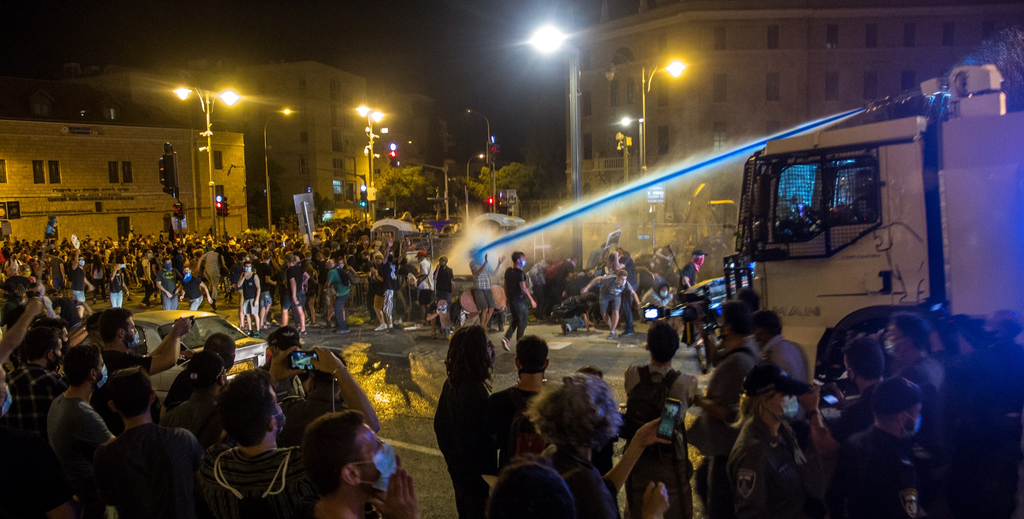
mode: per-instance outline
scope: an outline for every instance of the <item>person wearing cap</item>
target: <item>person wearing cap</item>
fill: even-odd
[[[423,317],[428,315],[428,308],[434,301],[434,282],[432,274],[432,264],[425,249],[417,250],[416,259],[418,263],[419,275],[417,276],[418,302],[421,308]]]
[[[517,340],[516,347],[515,362],[519,379],[516,385],[507,389],[493,393],[488,397],[486,414],[487,427],[493,441],[493,448],[497,455],[499,469],[507,465],[514,455],[515,445],[510,443],[510,430],[517,416],[524,412],[530,400],[543,389],[545,374],[548,364],[548,345],[541,337],[530,335]]]
[[[820,468],[815,457],[800,447],[787,420],[795,415],[799,407],[796,396],[810,392],[810,385],[789,377],[775,364],[761,363],[754,367],[744,379],[738,423],[741,429],[728,460],[728,475],[734,491],[735,515],[738,519],[771,517],[795,518],[824,517],[823,503],[813,495],[811,488],[820,478]],[[816,507],[820,513],[810,513]]]
[[[922,391],[918,386],[901,377],[884,380],[875,389],[871,405],[875,423],[867,430],[851,436],[841,447],[834,476],[827,495],[828,508],[833,519],[864,519],[915,518],[925,516],[919,504],[918,483],[910,439],[918,432],[921,423]]]
[[[224,359],[217,353],[204,349],[193,356],[185,366],[184,375],[188,380],[193,391],[189,399],[166,412],[161,421],[161,425],[168,427],[178,427],[190,431],[205,449],[217,442],[221,437],[223,430],[216,408],[217,399],[227,382]]]
[[[705,260],[705,252],[700,249],[695,249],[691,255],[691,261],[680,270],[679,293],[683,293],[697,283],[697,276]]]
[[[283,326],[270,334],[267,340],[269,357],[272,359],[260,368],[270,372],[273,360],[285,354],[292,348],[297,348],[301,347],[299,332],[291,326]],[[289,396],[306,396],[305,390],[296,373],[274,380],[275,385],[274,389],[279,401]]]

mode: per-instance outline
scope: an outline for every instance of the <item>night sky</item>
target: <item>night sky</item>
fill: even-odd
[[[458,146],[452,158],[463,159],[481,150],[485,134],[481,119],[462,113],[467,106],[488,116],[501,145],[504,160],[521,159],[526,148],[539,145],[561,161],[555,166],[564,168],[566,61],[538,55],[523,42],[544,21],[565,21],[567,11],[561,2],[534,0],[391,0],[362,2],[317,0],[224,0],[161,2],[130,0],[12,0],[0,3],[0,75],[59,80],[64,62],[77,62],[84,67],[112,65],[182,69],[188,60],[205,58],[243,65],[283,61],[314,60],[367,77],[370,91],[381,86],[428,95],[436,100]]]

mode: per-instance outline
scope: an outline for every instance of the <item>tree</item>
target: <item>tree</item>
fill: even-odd
[[[958,65],[970,65],[993,64],[998,68],[1004,79],[1002,90],[1007,94],[1007,111],[1019,111],[1024,110],[1024,30],[1018,27],[1013,27],[1002,31],[993,38],[985,42],[973,53],[962,60]]]
[[[422,167],[416,166],[397,167],[393,168],[385,162],[382,162],[379,174],[375,176],[374,183],[377,190],[377,197],[378,205],[394,202],[403,212],[408,211],[414,214],[421,214],[427,212],[432,212],[433,204],[427,199],[435,196],[436,188],[435,178],[426,175]]]
[[[495,182],[498,190],[511,189],[517,189],[517,196],[521,199],[542,199],[551,198],[551,186],[544,174],[537,166],[523,163],[513,162],[497,170]],[[471,191],[481,199],[487,199],[491,194],[491,170],[487,168],[482,168],[476,180],[470,180]]]

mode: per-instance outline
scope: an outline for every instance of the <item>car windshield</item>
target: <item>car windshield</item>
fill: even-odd
[[[224,333],[236,341],[245,338],[247,336],[224,319],[218,316],[207,316],[205,317],[197,317],[195,326],[189,333],[182,337],[182,344],[191,349],[201,348],[209,336],[216,333]],[[165,325],[158,327],[158,332],[162,340],[173,326],[173,322]]]

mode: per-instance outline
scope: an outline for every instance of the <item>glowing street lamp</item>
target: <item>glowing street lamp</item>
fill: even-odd
[[[368,146],[363,150],[368,158],[369,169],[367,177],[367,182],[372,190],[374,186],[373,175],[374,167],[373,169],[374,152],[373,147],[376,138],[380,136],[374,133],[373,126],[374,123],[380,123],[386,115],[378,110],[363,105],[356,108],[357,113],[362,117],[367,118],[367,125],[365,130],[369,141]],[[376,206],[374,200],[370,207],[370,214],[371,220],[375,220],[375,212]],[[383,129],[381,133],[387,133]]]
[[[560,49],[567,38],[565,34],[557,28],[553,26],[544,26],[537,30],[529,41],[538,51],[544,54],[554,53]]]
[[[656,65],[650,74],[646,74],[646,67],[644,66],[641,71],[641,88],[642,108],[639,129],[641,171],[647,171],[646,158],[646,95],[650,90],[653,83],[654,74],[658,71],[659,67]],[[663,67],[666,72],[674,78],[680,77],[688,66],[680,60],[673,60]],[[615,76],[615,71],[613,69],[606,72],[606,76],[609,81],[613,80]]]
[[[231,90],[226,90],[217,96],[228,106],[232,106],[242,98],[238,94]]]
[[[676,78],[680,77],[685,70],[686,66],[683,62],[678,60],[674,60],[666,66],[666,70],[672,77]]]
[[[632,122],[632,120],[628,117],[624,117],[620,120],[620,124],[623,126],[629,126]]]
[[[192,91],[191,89],[183,87],[174,90],[174,93],[182,100],[186,100],[190,95]]]

